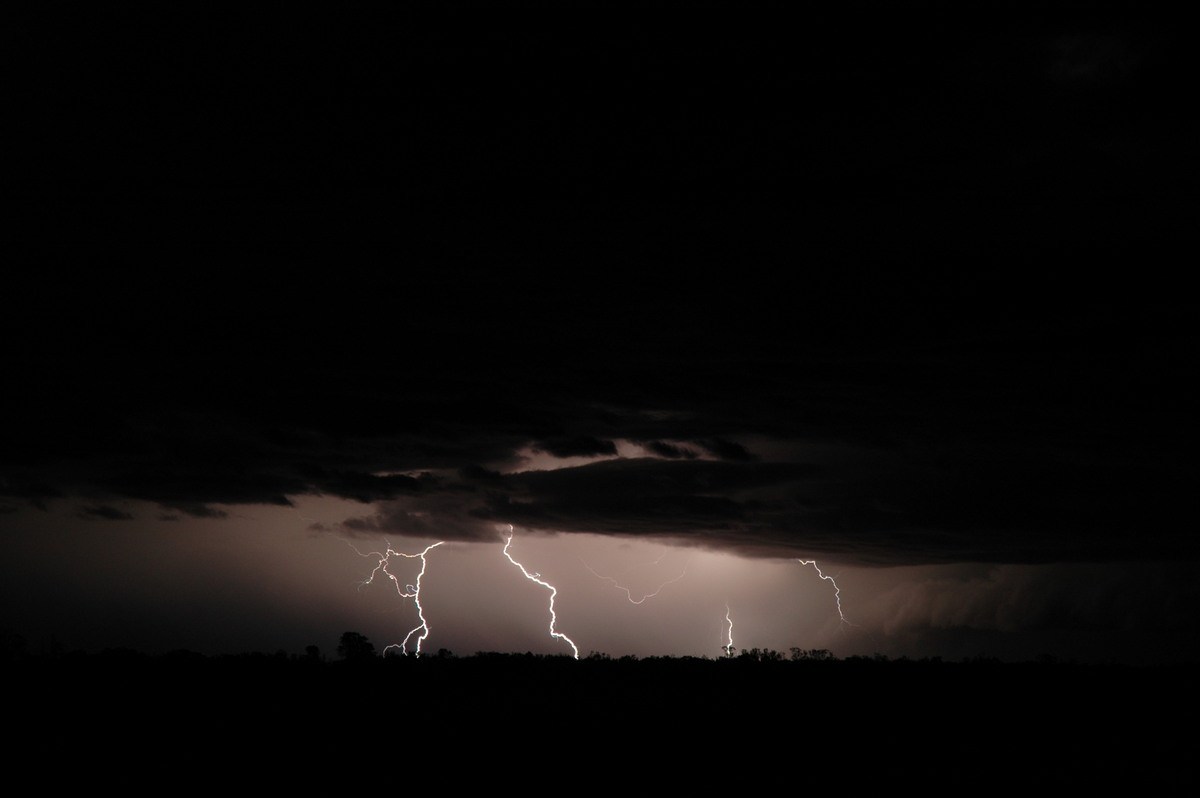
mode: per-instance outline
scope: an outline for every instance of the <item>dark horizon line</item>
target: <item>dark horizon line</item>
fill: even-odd
[[[597,650],[576,658],[567,653],[541,653],[513,651],[478,650],[471,654],[459,655],[446,648],[420,655],[395,653],[331,657],[314,646],[316,653],[291,653],[281,648],[274,652],[256,651],[210,654],[183,648],[155,654],[128,647],[105,648],[97,652],[80,649],[43,651],[38,653],[19,651],[0,652],[0,667],[47,663],[90,662],[105,665],[158,663],[183,666],[215,663],[266,662],[284,666],[319,667],[389,667],[403,661],[447,663],[451,661],[512,662],[572,661],[610,664],[726,662],[744,665],[787,666],[802,663],[885,666],[1022,666],[1132,669],[1193,668],[1200,665],[1197,661],[1143,662],[1065,658],[1044,652],[1031,659],[1010,660],[985,652],[950,660],[936,654],[918,657],[892,656],[881,652],[837,656],[828,649],[789,648],[788,653],[769,648],[736,649],[730,655],[612,655]]]

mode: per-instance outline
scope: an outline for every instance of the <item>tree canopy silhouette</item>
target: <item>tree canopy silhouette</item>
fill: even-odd
[[[376,654],[374,646],[367,637],[358,632],[348,631],[341,635],[337,651],[338,655],[343,659],[350,661],[360,661],[374,658]]]

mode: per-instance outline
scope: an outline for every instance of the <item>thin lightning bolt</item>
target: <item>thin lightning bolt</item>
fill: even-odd
[[[732,657],[735,649],[733,643],[733,623],[730,608],[728,602],[726,604],[726,614],[725,619],[728,624],[727,635],[727,643],[722,648],[725,652],[726,656]]]
[[[402,654],[407,655],[407,644],[414,634],[421,632],[416,640],[414,653],[415,657],[420,657],[421,645],[431,631],[424,616],[420,598],[421,582],[427,567],[426,555],[434,548],[443,545],[444,541],[440,541],[427,547],[418,554],[409,554],[393,550],[388,543],[386,553],[375,552],[361,553],[352,544],[348,544],[361,556],[376,556],[380,559],[367,579],[359,587],[371,584],[379,573],[386,575],[391,581],[402,598],[413,598],[420,624],[410,630],[401,643],[393,643],[384,648],[384,654],[394,648],[399,648]],[[402,588],[399,579],[388,568],[392,556],[421,560],[421,567],[414,584],[407,584]]]
[[[842,624],[848,625],[852,625],[845,617],[842,608],[840,596],[840,589],[833,577],[825,575],[814,560],[797,559],[803,565],[810,565],[814,568],[821,579],[828,581],[833,585],[838,613]]]
[[[292,507],[292,512],[301,520],[310,523],[319,523],[318,519],[307,517],[300,512],[298,508]]]
[[[556,631],[556,617],[554,606],[557,589],[552,585],[540,578],[540,573],[531,573],[520,563],[515,560],[509,552],[509,548],[513,538],[513,527],[509,524],[510,530],[503,551],[508,560],[519,568],[526,578],[544,587],[550,591],[549,609],[550,617],[549,631],[552,638],[565,640],[572,647],[574,659],[579,660],[579,652],[575,643],[567,636]]]
[[[580,558],[585,567],[598,578],[609,582],[616,588],[625,592],[629,601],[633,604],[639,605],[649,598],[656,596],[668,585],[681,580],[687,574],[687,567],[685,563],[683,572],[679,575],[660,584],[659,587],[652,592],[647,594],[643,594],[641,598],[636,600],[632,599],[632,593],[630,588],[621,584],[617,578],[601,575],[593,569],[584,561]],[[657,565],[665,557],[666,551],[660,557],[651,564]]]

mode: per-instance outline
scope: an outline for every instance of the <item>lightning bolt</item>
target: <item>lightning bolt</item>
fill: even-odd
[[[401,643],[393,643],[384,648],[383,654],[394,648],[399,648],[402,654],[407,655],[407,644],[414,634],[420,632],[415,643],[414,656],[419,657],[422,643],[429,635],[430,629],[424,616],[420,598],[421,582],[427,567],[426,555],[434,548],[444,544],[444,540],[430,545],[417,554],[410,554],[394,550],[387,544],[386,554],[376,551],[365,553],[359,552],[353,545],[348,543],[361,557],[378,556],[378,562],[368,578],[361,583],[360,587],[372,584],[376,577],[381,573],[387,576],[396,588],[398,595],[405,599],[413,598],[420,623],[408,632]],[[388,569],[393,556],[409,559],[420,559],[421,567],[414,584],[405,584],[402,589],[400,579]]]
[[[803,565],[810,565],[814,568],[821,579],[828,581],[833,585],[834,589],[837,608],[841,623],[847,625],[852,625],[845,617],[842,608],[840,596],[840,589],[833,577],[824,574],[819,567],[815,560],[810,560],[798,559],[797,561]]]
[[[574,659],[579,660],[579,652],[575,643],[567,636],[556,631],[556,616],[554,605],[557,589],[552,585],[541,579],[540,573],[531,573],[520,563],[513,558],[509,551],[513,536],[513,527],[509,524],[509,533],[503,550],[504,554],[512,564],[518,567],[526,578],[542,586],[550,591],[549,609],[550,615],[549,631],[552,638],[561,639],[567,642],[572,647]]]
[[[727,657],[732,657],[735,650],[733,643],[733,623],[730,608],[728,602],[726,604],[726,614],[725,619],[728,625],[727,632],[727,644],[721,647]]]
[[[641,598],[636,600],[632,599],[632,592],[630,588],[621,584],[617,578],[601,575],[580,558],[584,566],[596,577],[609,582],[616,588],[625,592],[629,601],[633,604],[639,605],[649,598],[656,596],[668,585],[681,580],[687,574],[687,565],[685,564],[683,572],[679,575],[662,583],[651,593],[643,594]],[[665,557],[666,551],[659,558],[649,564],[656,565]]]

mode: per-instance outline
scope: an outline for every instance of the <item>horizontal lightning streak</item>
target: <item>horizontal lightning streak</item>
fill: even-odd
[[[603,575],[595,571],[593,568],[580,558],[580,560],[591,573],[598,578],[609,582],[616,588],[625,592],[629,601],[634,604],[639,605],[646,601],[649,598],[657,596],[666,586],[679,581],[685,577],[688,569],[685,564],[683,572],[679,575],[662,583],[651,593],[643,594],[641,598],[636,600],[632,599],[632,592],[630,588],[621,584],[617,578]],[[661,557],[652,564],[657,564],[661,561]]]

